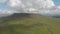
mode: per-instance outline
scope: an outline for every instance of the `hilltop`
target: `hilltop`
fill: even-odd
[[[0,33],[3,34],[60,34],[60,24],[56,19],[44,16],[36,14],[32,14],[24,13],[16,13],[12,14],[12,15],[0,18]]]

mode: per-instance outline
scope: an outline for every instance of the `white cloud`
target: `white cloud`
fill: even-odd
[[[27,7],[34,7],[35,5],[35,9],[36,8],[40,7],[39,8],[43,7],[44,8],[48,7],[49,8],[53,6],[55,6],[52,0],[9,0],[9,5],[12,7],[17,7],[21,8],[19,7],[23,5],[23,4]],[[23,2],[23,1],[24,1],[25,2]]]
[[[0,0],[0,3],[3,3],[7,1],[8,0]]]
[[[23,3],[19,0],[9,0],[9,6],[12,8],[16,8],[25,7]]]
[[[8,6],[10,9],[13,8],[13,10],[16,9],[16,12],[12,11],[8,10],[10,11],[7,11],[7,13],[14,13],[18,12],[16,13],[21,12],[26,12],[35,13],[39,13],[44,15],[47,14],[52,15],[59,14],[60,12],[60,7],[59,9],[60,6],[57,7],[57,5],[56,7],[53,1],[54,0],[9,0],[8,2]],[[0,0],[1,1],[3,0]]]
[[[57,6],[58,9],[60,9],[60,6]]]
[[[23,8],[24,9],[29,8],[33,8],[37,9],[42,8],[50,8],[54,6],[55,6],[52,0],[9,0],[9,6],[12,8],[16,8],[16,9],[20,8],[18,9]]]

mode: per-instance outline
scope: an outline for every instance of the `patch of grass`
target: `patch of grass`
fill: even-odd
[[[25,17],[13,20],[9,20],[8,18],[7,22],[4,18],[1,24],[0,25],[0,33],[3,34],[60,34],[60,25],[58,21],[53,18],[51,18],[43,16],[35,15],[31,15],[31,17]],[[3,22],[4,22],[4,23],[3,24]]]

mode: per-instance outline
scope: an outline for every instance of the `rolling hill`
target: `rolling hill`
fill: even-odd
[[[60,34],[60,22],[59,22],[55,19],[53,18],[40,15],[36,14],[32,14],[22,13],[16,13],[14,14],[9,16],[3,17],[0,18],[0,34]]]

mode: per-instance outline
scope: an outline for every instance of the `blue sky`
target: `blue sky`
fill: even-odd
[[[60,6],[60,0],[54,0],[54,2],[56,6]]]
[[[3,2],[5,3],[0,3],[0,9],[2,10],[7,9],[7,2]]]

